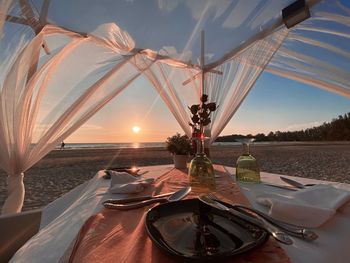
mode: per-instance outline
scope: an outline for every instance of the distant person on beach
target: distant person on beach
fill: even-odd
[[[65,145],[64,141],[62,141],[60,149],[63,150],[65,146]]]

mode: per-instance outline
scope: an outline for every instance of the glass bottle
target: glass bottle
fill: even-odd
[[[215,190],[215,174],[214,170],[213,165],[210,159],[205,155],[203,145],[203,138],[197,138],[197,152],[195,156],[191,161],[189,168],[189,174],[190,184],[194,192],[203,193],[210,191]]]
[[[250,143],[254,141],[254,139],[245,139],[240,141],[244,144],[243,145],[244,153],[237,159],[236,166],[236,181],[247,182],[260,183],[260,170],[257,161],[250,153]]]

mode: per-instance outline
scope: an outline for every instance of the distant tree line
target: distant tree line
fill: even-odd
[[[248,135],[234,134],[226,136],[221,136],[216,139],[216,142],[233,142],[237,139],[253,137],[256,138],[256,141],[341,141],[350,140],[350,112],[343,115],[339,115],[338,118],[334,119],[330,122],[325,122],[319,126],[298,131],[292,131],[280,132],[282,131],[271,132],[266,135],[263,133],[259,133],[255,135],[249,134]]]

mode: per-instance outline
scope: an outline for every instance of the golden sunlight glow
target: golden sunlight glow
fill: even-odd
[[[140,131],[140,127],[138,126],[134,126],[132,129],[133,132],[135,133],[139,133]]]

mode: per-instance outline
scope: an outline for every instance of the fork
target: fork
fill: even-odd
[[[314,232],[308,229],[277,220],[266,214],[256,209],[241,205],[237,204],[230,204],[235,210],[250,216],[252,216],[252,212],[255,216],[257,218],[262,218],[279,228],[285,231],[291,235],[301,238],[307,241],[311,241],[317,239],[318,235]],[[221,201],[218,197],[211,193],[207,194],[207,196],[211,199],[218,201]],[[251,213],[246,212],[248,211],[251,212]]]

